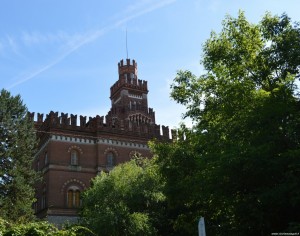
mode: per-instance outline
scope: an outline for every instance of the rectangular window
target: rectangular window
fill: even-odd
[[[108,153],[107,158],[107,166],[109,167],[113,167],[114,165],[114,157],[112,153]]]
[[[73,150],[71,153],[71,165],[78,165],[78,155],[77,151]]]
[[[133,84],[134,74],[132,73],[130,73],[130,76],[131,84]]]
[[[71,190],[68,191],[67,200],[68,206],[70,209],[73,205],[73,191]]]
[[[74,206],[76,207],[79,207],[80,205],[80,191],[76,190],[78,191],[75,191],[75,195],[74,193],[75,197],[75,199],[74,204],[75,202]]]

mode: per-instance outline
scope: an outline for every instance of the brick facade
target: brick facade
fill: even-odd
[[[38,113],[36,118],[33,112],[29,116],[35,121],[35,125],[40,142],[35,158],[34,165],[35,169],[42,172],[44,181],[36,187],[36,195],[37,201],[34,205],[36,215],[40,218],[46,218],[53,223],[62,223],[67,220],[71,221],[76,218],[77,210],[80,205],[80,193],[90,186],[90,180],[102,171],[110,171],[115,165],[128,161],[136,154],[148,157],[152,157],[146,142],[154,138],[163,141],[170,141],[169,128],[165,126],[161,127],[155,123],[155,113],[152,108],[148,108],[147,96],[148,92],[147,81],[139,80],[137,74],[137,63],[128,59],[124,63],[122,59],[118,65],[119,78],[110,89],[111,108],[106,116],[87,117],[60,113],[51,111],[44,119],[44,115]]]

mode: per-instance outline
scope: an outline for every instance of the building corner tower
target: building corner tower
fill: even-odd
[[[110,122],[113,124],[119,124],[121,129],[128,124],[130,128],[134,124],[139,125],[143,124],[150,125],[155,125],[155,113],[152,108],[148,108],[148,88],[147,81],[138,79],[138,75],[137,64],[134,60],[126,59],[126,61],[121,60],[118,64],[118,74],[119,76],[118,81],[116,81],[110,89],[111,108],[106,118]]]

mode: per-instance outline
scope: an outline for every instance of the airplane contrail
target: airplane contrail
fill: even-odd
[[[75,44],[73,45],[67,50],[60,55],[54,60],[51,62],[32,72],[23,78],[7,87],[7,89],[11,89],[32,79],[45,71],[46,71],[60,62],[69,55],[71,54],[83,46],[89,43],[94,41],[109,31],[116,28],[125,23],[133,19],[141,16],[153,11],[174,3],[177,0],[167,0],[163,1],[160,1],[141,10],[139,9],[135,9],[135,7],[131,8],[137,11],[137,12],[114,22],[114,23],[99,30],[94,31],[85,35],[85,37],[84,37]]]

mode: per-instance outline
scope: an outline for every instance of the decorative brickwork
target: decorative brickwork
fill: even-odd
[[[79,151],[81,155],[82,153],[83,155],[83,152],[81,148],[75,145],[72,145],[70,148],[69,146],[68,153],[72,152],[70,151],[74,149]]]
[[[128,59],[124,63],[122,59],[118,65],[118,79],[110,89],[111,108],[106,116],[89,117],[64,113],[52,112],[46,115],[38,113],[36,118],[34,113],[29,113],[29,118],[34,121],[39,141],[39,147],[35,157],[34,167],[42,171],[44,182],[36,186],[36,195],[37,201],[34,208],[38,217],[50,219],[57,224],[62,220],[77,217],[77,209],[71,208],[80,204],[79,196],[82,191],[90,186],[91,179],[102,171],[110,171],[115,165],[128,161],[136,154],[146,157],[152,157],[146,142],[153,139],[170,142],[169,130],[167,126],[162,126],[155,124],[155,113],[152,108],[148,108],[148,101],[147,97],[148,91],[147,81],[138,80],[137,63]],[[172,131],[172,135],[176,136],[176,131]],[[47,152],[47,161],[43,160]],[[73,185],[78,187],[70,189]]]
[[[62,184],[61,191],[60,190],[61,194],[64,194],[66,186],[70,185],[71,184],[76,184],[82,187],[82,189],[85,189],[86,188],[85,184],[81,181],[77,179],[74,178],[72,179],[67,180],[63,185]]]
[[[106,156],[108,152],[113,152],[116,157],[118,157],[118,153],[116,149],[112,147],[110,147],[106,148],[106,150],[104,152],[104,156]]]

